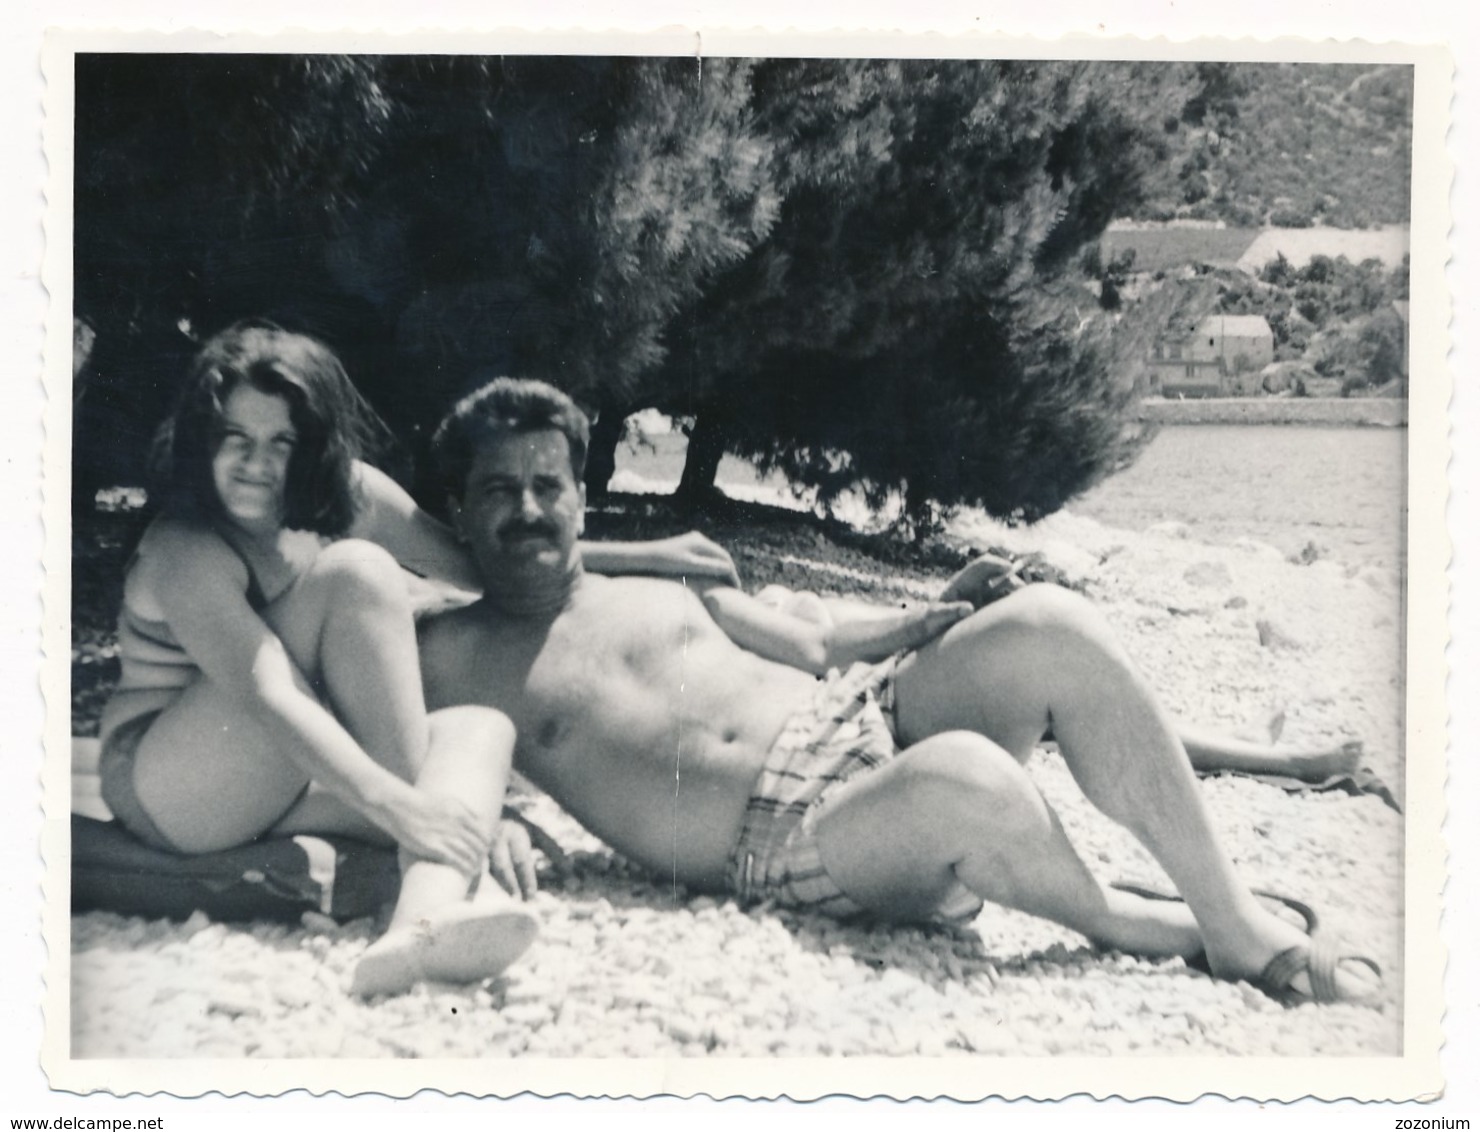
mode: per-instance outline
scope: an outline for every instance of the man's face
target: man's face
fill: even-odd
[[[568,440],[560,431],[551,429],[488,437],[476,452],[461,501],[454,501],[453,518],[491,587],[521,576],[568,572],[584,524],[585,490],[573,477]]]

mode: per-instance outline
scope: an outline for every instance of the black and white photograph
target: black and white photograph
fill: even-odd
[[[1003,1067],[1126,1095],[1407,1099],[1439,1084],[1437,892],[1443,781],[1443,500],[1413,488],[1444,462],[1443,255],[1430,224],[1448,75],[1433,52],[1362,44],[1314,52],[1205,50],[808,53],[573,52],[527,40],[430,49],[197,47],[124,37],[52,43],[69,204],[51,238],[53,319],[71,324],[70,374],[50,371],[68,461],[51,503],[71,547],[50,702],[47,1071],[73,1089],[206,1091],[261,1062],[258,1088],[361,1087],[610,1092],[627,1065],[658,1063],[715,1095],[907,1094],[923,1065],[951,1096],[1022,1095]]]

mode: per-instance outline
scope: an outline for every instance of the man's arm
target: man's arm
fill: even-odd
[[[931,604],[908,610],[890,611],[879,616],[836,623],[805,620],[765,604],[734,588],[709,587],[700,594],[713,619],[739,645],[761,656],[820,675],[855,662],[881,660],[898,651],[919,648],[973,611],[970,603]]]
[[[372,466],[358,462],[355,467],[362,506],[349,534],[382,545],[406,568],[434,582],[445,583],[467,593],[481,593],[485,587],[467,551],[450,528],[422,509],[395,480]],[[697,531],[648,542],[581,543],[584,565],[593,572],[605,574],[648,574],[711,579],[738,586],[738,577],[729,554]]]

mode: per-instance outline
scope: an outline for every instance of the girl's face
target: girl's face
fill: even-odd
[[[286,399],[263,392],[246,383],[237,385],[224,403],[223,437],[212,461],[213,484],[226,517],[235,525],[249,531],[270,531],[282,525],[288,468],[298,438]]]

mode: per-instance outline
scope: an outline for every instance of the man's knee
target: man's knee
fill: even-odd
[[[1034,583],[1023,588],[991,607],[1009,621],[1037,630],[1083,627],[1097,617],[1094,607],[1081,595],[1060,585],[1049,583]]]
[[[1121,656],[1121,650],[1109,625],[1096,607],[1080,594],[1055,584],[1040,583],[1028,586],[989,608],[1000,618],[1000,630],[1004,635],[1016,629],[1024,646],[1048,651],[1058,662],[1067,663],[1090,656],[1098,660],[1108,655]]]

